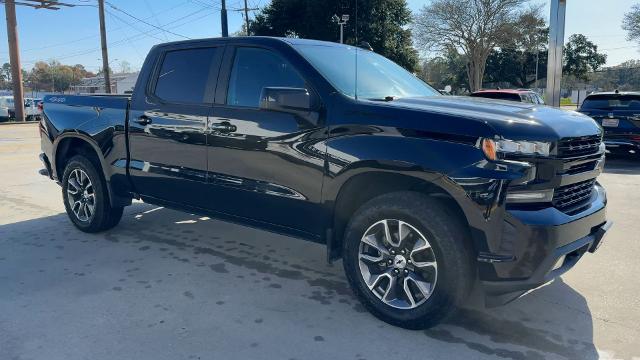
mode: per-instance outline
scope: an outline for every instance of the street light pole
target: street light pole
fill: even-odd
[[[344,14],[340,17],[339,17],[335,14],[331,17],[332,22],[337,23],[340,27],[340,44],[344,43],[344,25],[348,22],[349,18],[349,15]]]

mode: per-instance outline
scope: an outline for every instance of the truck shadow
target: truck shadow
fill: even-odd
[[[149,205],[137,203],[127,209],[120,226],[103,234],[83,234],[72,227],[64,213],[57,215],[0,226],[0,257],[0,274],[4,274],[3,282],[10,282],[23,269],[15,264],[37,263],[46,272],[47,262],[62,258],[73,258],[74,263],[130,264],[131,268],[122,267],[119,277],[135,279],[135,272],[155,268],[154,262],[169,261],[189,272],[211,270],[219,285],[232,294],[239,285],[238,277],[251,278],[254,284],[245,281],[246,286],[260,286],[271,291],[292,291],[286,296],[298,299],[309,313],[329,312],[336,314],[313,324],[319,331],[330,329],[342,317],[357,322],[358,331],[353,334],[353,346],[363,354],[368,342],[374,341],[382,330],[391,341],[408,341],[419,346],[425,354],[437,349],[445,354],[453,349],[467,358],[485,358],[530,359],[563,358],[597,359],[598,353],[593,344],[593,325],[590,310],[584,298],[561,280],[507,306],[494,309],[463,309],[440,326],[424,331],[409,331],[386,325],[367,313],[350,291],[340,264],[326,265],[323,246],[197,216],[186,214]],[[305,316],[285,304],[264,299],[283,322],[299,323]],[[113,290],[128,291],[114,279],[114,284],[93,291],[99,295]],[[68,285],[68,278],[51,281],[38,286],[54,288]],[[113,258],[113,253],[122,254],[122,259]],[[193,293],[186,291],[185,296],[193,299]],[[10,296],[4,296],[8,304],[12,301]],[[95,256],[112,258],[95,260]],[[43,253],[50,259],[43,261]],[[129,260],[139,256],[145,259]],[[233,307],[230,312],[242,310]],[[163,286],[168,286],[166,277]]]

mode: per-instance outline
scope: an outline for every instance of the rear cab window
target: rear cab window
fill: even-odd
[[[163,102],[183,104],[199,104],[212,102],[215,89],[216,80],[222,49],[221,47],[207,47],[205,48],[192,48],[168,51],[164,55],[161,67],[158,73],[153,94]]]

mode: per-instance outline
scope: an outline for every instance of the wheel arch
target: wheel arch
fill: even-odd
[[[117,206],[119,202],[113,192],[109,180],[111,175],[107,173],[108,166],[101,151],[96,142],[88,135],[78,132],[61,134],[55,141],[53,148],[53,161],[52,168],[54,173],[54,177],[61,183],[65,167],[69,160],[76,155],[82,155],[90,159],[95,164],[100,167],[99,172],[103,177],[107,188],[110,202],[113,206]]]
[[[462,206],[454,195],[455,191],[450,184],[443,180],[448,178],[442,174],[425,172],[415,172],[405,173],[394,171],[372,170],[359,173],[349,178],[339,187],[333,206],[330,238],[327,243],[328,249],[328,260],[331,261],[342,257],[342,244],[345,231],[351,217],[358,209],[368,201],[383,194],[402,191],[411,191],[436,198],[441,202],[449,214],[460,219],[466,227],[469,238],[465,239],[473,252],[476,252],[474,242],[471,237],[471,228]]]

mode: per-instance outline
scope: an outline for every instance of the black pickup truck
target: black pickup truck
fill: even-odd
[[[472,296],[479,293],[489,306],[505,303],[547,283],[574,266],[586,252],[594,252],[611,224],[606,217],[606,193],[596,180],[604,165],[603,129],[588,116],[543,106],[476,98],[445,96],[381,55],[355,47],[312,40],[242,37],[176,42],[155,46],[147,57],[132,96],[46,96],[43,116],[40,127],[43,162],[50,177],[61,184],[64,204],[72,223],[83,232],[99,232],[116,226],[131,199],[202,214],[325,244],[329,261],[341,258],[353,292],[374,315],[389,323],[408,328],[432,327]]]

